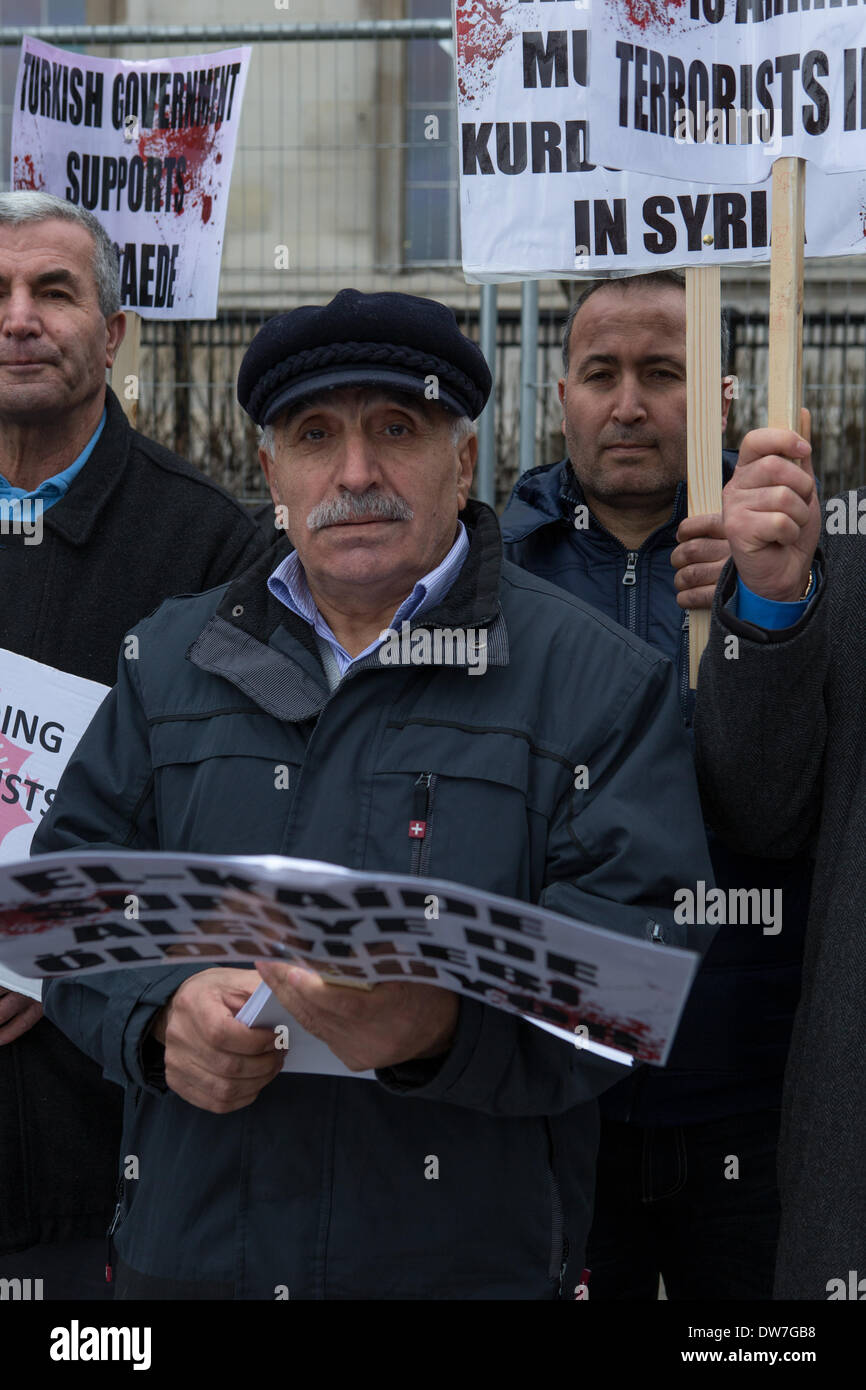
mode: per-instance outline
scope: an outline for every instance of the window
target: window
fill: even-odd
[[[409,264],[460,263],[456,103],[454,79],[453,40],[410,40],[407,44],[405,99],[406,155],[404,205],[405,216],[404,261]],[[407,0],[407,18],[438,18],[451,16],[451,0]]]

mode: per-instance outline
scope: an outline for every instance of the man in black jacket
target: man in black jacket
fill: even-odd
[[[3,648],[84,678],[112,685],[123,634],[170,594],[206,590],[245,568],[266,546],[266,538],[235,500],[187,463],[131,429],[105,378],[124,333],[115,247],[91,214],[45,193],[16,192],[0,195],[0,497],[37,520],[38,544],[6,525],[0,540],[0,578],[5,599],[0,612],[0,672]],[[44,1298],[100,1296],[104,1288],[103,1235],[113,1207],[121,1113],[120,1095],[46,1018],[38,1003],[0,988],[0,1276],[42,1278]]]
[[[720,927],[696,979],[667,1069],[645,1068],[601,1097],[602,1120],[594,1220],[588,1250],[590,1298],[655,1299],[661,1272],[669,1298],[770,1298],[779,1216],[775,1172],[775,1152],[783,1071],[797,998],[808,891],[808,865],[762,861],[711,842],[717,885],[769,893],[784,886],[784,929],[728,923]],[[689,689],[687,607],[708,607],[728,550],[720,517],[686,517],[685,293],[682,275],[666,272],[597,284],[580,295],[568,319],[563,340],[564,378],[559,382],[569,457],[520,478],[502,519],[508,557],[591,604],[665,653],[677,667],[683,716],[690,725],[696,696]],[[736,458],[730,454],[723,465],[729,476]]]
[[[827,500],[820,550],[821,511],[807,441],[790,430],[758,429],[744,437],[736,470],[724,493],[724,518],[733,556],[717,589],[710,639],[701,666],[696,722],[698,765],[706,814],[717,831],[735,849],[748,846],[773,858],[814,853],[817,867],[806,941],[802,997],[796,1017],[785,1084],[779,1154],[782,1219],[774,1296],[782,1300],[862,1300],[866,1291],[866,1108],[864,1104],[866,949],[862,910],[866,885],[863,712],[866,677],[864,630],[864,488]]]
[[[342,290],[328,306],[304,306],[269,320],[248,350],[238,380],[239,401],[264,432],[261,461],[293,547],[276,565],[269,554],[223,590],[169,601],[137,628],[139,660],[119,660],[118,682],[85,733],[33,843],[34,852],[111,846],[184,853],[285,854],[363,869],[451,880],[584,919],[648,942],[703,947],[709,933],[675,922],[671,903],[681,884],[710,873],[689,751],[679,721],[674,675],[665,659],[596,613],[501,559],[499,526],[491,509],[468,499],[477,448],[473,425],[491,390],[488,366],[445,306],[412,296]],[[140,1161],[117,1209],[118,1297],[133,1299],[542,1299],[569,1297],[581,1276],[597,1131],[595,1096],[620,1069],[484,1002],[406,979],[384,980],[369,992],[335,989],[315,975],[272,960],[258,966],[288,1011],[351,1071],[375,1070],[375,1079],[282,1072],[269,1030],[249,1030],[233,1016],[258,981],[251,970],[155,965],[47,984],[46,1013],[128,1093],[123,1150]],[[441,1178],[426,1183],[418,1159],[441,1158]],[[489,961],[493,978],[519,983],[519,971]]]

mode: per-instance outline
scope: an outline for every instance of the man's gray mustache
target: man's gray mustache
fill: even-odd
[[[375,493],[358,496],[348,493],[317,505],[311,510],[306,519],[308,529],[314,532],[332,525],[369,518],[380,520],[409,521],[415,516],[413,510],[403,499]]]

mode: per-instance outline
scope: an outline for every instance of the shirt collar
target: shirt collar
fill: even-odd
[[[354,658],[346,652],[315,605],[297,551],[292,551],[277,567],[268,578],[268,587],[271,593],[294,613],[308,623],[315,633],[326,642],[336,657],[342,674],[352,664],[376,649],[383,639],[378,638]],[[469,541],[465,526],[458,520],[457,536],[449,552],[435,568],[417,581],[411,592],[398,607],[391,621],[391,628],[397,628],[399,624],[435,607],[451,587],[469,552]]]
[[[64,470],[44,480],[36,489],[29,491],[12,485],[0,473],[0,496],[17,499],[32,498],[40,498],[44,501],[56,501],[66,493],[74,480],[89,458],[104,428],[107,413],[104,408],[99,423],[84,448],[73,462]]]

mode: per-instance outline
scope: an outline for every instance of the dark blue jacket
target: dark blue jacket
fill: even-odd
[[[701,828],[699,795],[669,665],[658,653],[565,593],[502,561],[500,530],[491,509],[471,502],[464,511],[470,552],[449,593],[411,626],[485,629],[488,669],[479,680],[465,666],[383,665],[375,652],[360,660],[331,691],[308,625],[271,596],[265,583],[277,560],[269,554],[227,588],[170,600],[138,627],[139,659],[119,661],[118,682],[79,743],[33,843],[33,851],[117,847],[190,853],[289,854],[383,872],[411,872],[505,894],[636,936],[702,949],[710,932],[676,923],[672,907],[676,886],[712,873]],[[618,1068],[477,1000],[462,997],[456,1034],[447,1054],[378,1070],[376,1081],[296,1074],[278,1076],[245,1109],[214,1115],[167,1089],[159,1044],[146,1037],[152,1018],[195,966],[155,966],[46,984],[45,1012],[127,1092],[122,1154],[139,1156],[140,1176],[125,1180],[115,1241],[131,1297],[273,1299],[279,1285],[296,1299],[548,1299],[579,1283],[591,1210],[598,1120],[595,1096],[619,1074]],[[422,784],[424,844],[407,835]],[[574,767],[585,762],[594,771],[590,788],[574,788]],[[424,1181],[425,1154],[439,1158],[439,1179]],[[652,787],[652,768],[662,763],[667,773],[662,789]],[[275,789],[274,767],[289,768],[289,785]],[[557,697],[570,683],[576,712]]]
[[[650,1125],[688,1123],[779,1105],[785,1063],[800,985],[800,968],[811,878],[809,863],[769,861],[734,853],[710,836],[716,884],[721,887],[782,889],[782,931],[765,936],[760,926],[727,926],[719,928],[693,988],[667,1069],[646,1068],[605,1095],[601,1107],[608,1116]],[[687,513],[686,485],[680,484],[670,520],[651,534],[638,551],[630,551],[591,515],[585,529],[575,528],[576,508],[585,506],[585,497],[567,459],[529,471],[518,480],[501,519],[507,558],[589,603],[664,653],[676,665],[683,716],[691,727],[695,696],[688,683],[688,614],[675,603],[674,571],[670,563],[678,526]],[[724,453],[725,481],[736,463],[735,453]]]

